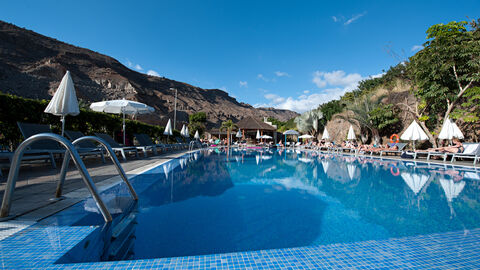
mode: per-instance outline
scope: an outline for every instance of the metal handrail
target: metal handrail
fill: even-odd
[[[189,151],[193,150],[195,142],[196,141],[191,141],[189,144]]]
[[[55,140],[67,149],[66,155],[71,156],[81,176],[93,198],[103,217],[106,222],[112,222],[112,217],[103,201],[102,200],[80,156],[72,143],[65,138],[56,134],[50,133],[39,133],[41,134],[34,135],[28,138],[19,145],[13,156],[11,166],[9,173],[0,211],[0,218],[8,217],[10,211],[13,194],[18,176],[21,160],[27,147],[34,142],[42,140]]]
[[[134,200],[138,200],[138,197],[134,189],[128,180],[128,178],[123,169],[113,150],[108,143],[104,140],[98,137],[92,136],[86,136],[79,138],[72,142],[74,146],[83,141],[87,141],[88,140],[97,142],[105,148],[109,154],[118,172],[127,186]],[[57,186],[56,193],[56,198],[60,198],[62,195],[62,191],[70,159],[70,155],[66,154],[62,164],[60,175],[60,179]]]

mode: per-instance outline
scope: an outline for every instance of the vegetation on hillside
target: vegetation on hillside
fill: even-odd
[[[427,132],[431,143],[436,145],[436,137],[443,123],[444,119],[448,117],[462,121],[471,123],[478,128],[480,122],[480,19],[469,23],[464,21],[433,25],[426,32],[427,41],[423,44],[424,48],[409,59],[389,68],[382,76],[361,81],[356,89],[343,95],[340,99],[327,102],[297,118],[298,119],[306,118],[313,113],[322,115],[317,124],[316,133],[320,133],[325,125],[335,116],[342,117],[347,120],[359,124],[363,134],[375,138],[397,132],[401,130],[400,120],[395,116],[400,112],[406,112],[411,114]],[[415,105],[402,102],[393,103],[388,96],[376,97],[378,88],[392,90],[400,80],[412,86],[411,90],[416,99]],[[349,114],[338,115],[348,110]]]
[[[297,129],[296,125],[294,122],[295,117],[289,120],[284,122],[276,119],[272,117],[270,117],[266,120],[277,126],[277,131],[280,132],[285,132],[286,130],[293,129]]]
[[[191,134],[189,135],[193,136],[196,131],[198,131],[200,136],[204,133],[207,120],[207,116],[205,112],[197,112],[199,113],[194,113],[190,115],[189,116],[189,122],[188,127]]]

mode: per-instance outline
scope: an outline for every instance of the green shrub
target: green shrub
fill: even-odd
[[[0,93],[0,144],[13,149],[24,139],[21,134],[16,122],[21,122],[43,124],[51,125],[53,132],[60,133],[61,126],[60,117],[45,113],[43,112],[50,101],[29,99],[7,94]],[[66,116],[66,122],[65,129],[80,131],[87,135],[92,135],[96,132],[106,133],[112,135],[122,130],[122,118],[118,115],[95,112],[81,108],[78,116]],[[132,141],[133,133],[145,133],[154,138],[160,138],[164,142],[166,138],[163,135],[164,127],[146,124],[138,121],[130,120],[126,120],[126,125],[127,137]],[[174,136],[180,136],[179,131],[174,130]]]

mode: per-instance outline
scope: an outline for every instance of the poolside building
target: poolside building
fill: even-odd
[[[237,123],[236,124],[242,132],[243,139],[250,139],[255,140],[257,132],[258,131],[260,132],[260,136],[267,135],[272,136],[275,143],[277,141],[277,137],[276,126],[270,124],[266,122],[266,117],[263,122],[259,119],[250,116],[244,118]]]

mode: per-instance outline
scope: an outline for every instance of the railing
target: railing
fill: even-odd
[[[195,145],[195,141],[191,141],[189,144],[189,151],[193,150]]]
[[[128,180],[128,178],[120,164],[120,163],[116,156],[114,151],[106,141],[98,137],[92,136],[85,136],[80,138],[79,138],[72,143],[74,146],[83,141],[87,141],[88,140],[93,141],[98,143],[106,149],[119,174],[124,182],[127,186],[134,200],[138,200],[138,196]],[[60,174],[60,179],[57,186],[56,193],[56,198],[61,198],[62,194],[63,185],[66,177],[66,174],[70,160],[70,155],[68,155],[68,149],[63,161]]]
[[[61,180],[58,185],[56,195],[60,197],[69,161],[72,158],[82,178],[93,198],[103,217],[106,222],[112,222],[112,217],[100,196],[93,181],[90,176],[78,152],[75,148],[74,144],[84,140],[93,140],[98,142],[106,148],[115,164],[119,173],[127,185],[134,199],[137,200],[137,195],[130,184],[113,151],[106,142],[98,138],[89,136],[83,137],[77,140],[73,144],[64,137],[50,133],[41,133],[28,138],[19,145],[13,156],[11,166],[9,173],[0,211],[0,218],[5,218],[9,216],[10,208],[22,158],[25,151],[29,145],[37,141],[44,140],[52,140],[56,141],[66,148],[66,151],[61,173]]]

